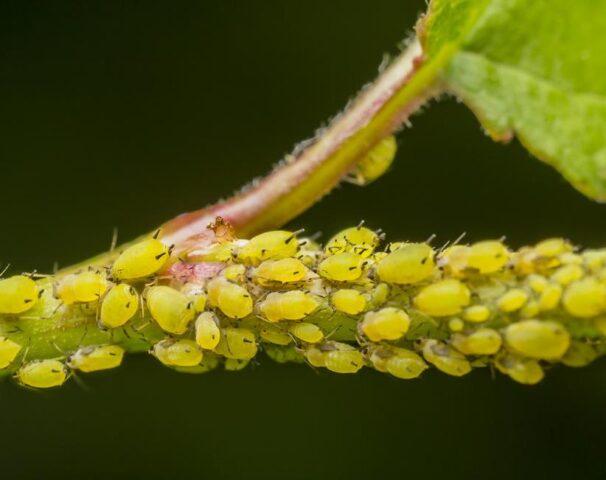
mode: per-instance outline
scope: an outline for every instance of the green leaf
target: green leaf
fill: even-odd
[[[488,132],[495,139],[508,140],[515,134],[526,148],[539,158],[555,167],[578,189],[590,197],[606,201],[606,0],[433,0],[419,35],[429,62],[448,53],[449,59],[443,68],[442,79],[446,90],[455,94],[472,109]]]

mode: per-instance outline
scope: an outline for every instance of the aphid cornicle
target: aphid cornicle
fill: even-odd
[[[389,168],[393,162],[397,149],[397,143],[394,135],[389,135],[381,140],[372,148],[368,152],[357,164],[353,173],[355,183],[362,185],[366,185],[374,181],[385,173]]]
[[[194,340],[184,339],[165,339],[155,344],[152,349],[151,352],[160,362],[168,366],[181,367],[189,367],[197,365],[203,360],[203,354]]]
[[[8,366],[12,363],[22,349],[21,345],[15,342],[4,336],[0,336],[0,369],[6,368]]]
[[[249,292],[244,287],[228,281],[222,278],[215,278],[207,284],[208,299],[210,304],[220,309],[223,314],[230,318],[238,319],[243,318],[252,313],[253,307],[253,300]]]
[[[101,325],[110,328],[116,328],[124,325],[135,315],[139,307],[139,297],[137,292],[132,286],[122,283],[112,287],[105,295],[102,300],[99,318]]]
[[[470,303],[471,294],[467,286],[458,280],[454,279],[445,279],[429,285],[423,288],[414,298],[414,304],[417,309],[429,315],[437,317],[448,316],[457,314]]]
[[[275,283],[293,283],[302,281],[307,276],[308,270],[306,266],[299,260],[295,258],[286,258],[277,260],[268,260],[261,263],[254,272],[253,277],[256,283],[265,286],[270,286]]]
[[[366,258],[370,256],[378,245],[380,241],[379,235],[375,232],[361,225],[345,229],[333,236],[325,245],[324,250],[327,255],[334,255],[345,252],[352,253],[361,257]]]
[[[331,294],[331,302],[335,310],[351,315],[356,315],[364,311],[367,302],[365,296],[355,289],[340,289]]]
[[[25,364],[16,372],[16,378],[21,384],[35,388],[49,388],[62,385],[68,379],[68,373],[64,364],[58,360],[50,359],[44,360],[36,360]]]
[[[182,293],[168,286],[153,286],[148,289],[146,293],[146,302],[151,315],[161,328],[167,332],[180,335],[186,331],[195,314],[191,301]]]
[[[408,315],[402,309],[391,307],[387,307],[378,311],[366,313],[363,320],[360,325],[361,332],[369,339],[376,342],[383,340],[396,340],[402,337],[408,331],[411,321]]]
[[[90,372],[115,368],[121,365],[124,354],[124,349],[117,345],[99,345],[95,346],[82,347],[69,357],[67,364],[70,368],[80,370],[84,372]]]
[[[350,252],[342,252],[334,255],[330,255],[321,262],[318,267],[318,271],[319,275],[328,280],[340,282],[349,282],[357,280],[362,274],[363,259],[360,256]]]
[[[211,312],[203,312],[197,317],[195,324],[195,336],[197,344],[204,349],[212,350],[217,346],[220,340],[221,333],[218,324],[218,318]]]
[[[532,320],[525,320],[511,324],[505,329],[505,340],[508,347],[515,352],[525,356],[537,359],[552,360],[558,359],[563,356],[570,344],[570,334],[560,323],[552,321],[543,321],[531,319]]]
[[[426,340],[423,345],[423,355],[426,360],[444,373],[454,376],[461,376],[465,375],[471,371],[471,365],[464,355],[445,344],[436,340]]]
[[[32,308],[38,299],[39,289],[36,283],[29,277],[22,275],[17,275],[4,279],[0,279],[0,314],[18,314],[23,313]]]
[[[257,346],[254,332],[248,329],[228,327],[223,330],[219,344],[214,349],[215,352],[228,358],[234,359],[245,360],[253,358],[257,352]]]
[[[284,320],[301,320],[315,311],[319,304],[315,298],[309,293],[299,290],[293,290],[282,293],[276,292],[269,293],[263,301],[259,303],[259,312],[263,315],[264,319],[270,322],[276,322]]]
[[[99,300],[108,288],[108,282],[104,274],[100,272],[90,270],[82,272],[71,274],[61,279],[56,288],[56,292],[59,299],[64,303],[68,305],[76,303],[87,303]]]
[[[433,276],[435,266],[434,259],[434,251],[429,245],[422,243],[407,243],[396,250],[390,253],[378,263],[377,268],[378,275],[381,280],[388,283],[401,284],[414,284]]]
[[[260,234],[254,237],[247,243],[239,248],[237,252],[237,256],[238,260],[250,265],[256,265],[265,260],[286,258],[296,256],[299,247],[297,242],[296,233],[287,231],[277,230],[279,231],[271,231]]]
[[[166,263],[169,257],[169,249],[166,245],[156,238],[150,238],[134,244],[129,247],[120,254],[112,266],[112,275],[115,280],[138,280],[149,276],[159,271]]]

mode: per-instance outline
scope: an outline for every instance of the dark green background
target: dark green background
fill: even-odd
[[[384,52],[395,53],[425,5],[423,0],[206,1],[46,2],[4,0],[0,7],[0,234],[0,261],[13,263],[12,272],[34,269],[49,271],[54,261],[67,265],[108,248],[114,225],[126,241],[177,214],[213,202],[258,175],[339,110],[359,87],[374,77]],[[319,373],[302,366],[279,366],[268,361],[239,375],[217,372],[203,376],[176,375],[146,357],[131,357],[117,371],[85,377],[86,390],[74,382],[53,392],[33,393],[6,383],[0,386],[0,464],[4,478],[450,478],[605,478],[606,364],[602,361],[584,370],[554,368],[540,387],[526,388],[482,370],[458,380],[431,371],[418,381],[406,382],[368,371],[350,377]],[[444,99],[413,119],[414,127],[399,134],[400,152],[391,174],[365,190],[345,185],[292,225],[329,233],[362,220],[387,231],[390,239],[424,239],[436,232],[439,243],[468,231],[469,240],[505,236],[514,247],[551,235],[564,234],[586,247],[606,244],[605,207],[588,201],[566,184],[554,171],[533,159],[516,143],[501,147],[484,136],[471,113],[451,99]]]

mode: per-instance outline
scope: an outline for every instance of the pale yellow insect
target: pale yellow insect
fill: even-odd
[[[182,293],[168,286],[153,286],[148,289],[146,293],[146,300],[147,306],[153,318],[164,331],[179,335],[185,333],[195,314],[191,301]]]
[[[192,301],[192,305],[194,309],[197,313],[201,313],[205,310],[207,299],[203,286],[199,284],[195,283],[187,283],[179,290],[184,294]]]
[[[454,279],[442,280],[424,287],[414,298],[414,304],[417,309],[429,315],[438,317],[454,315],[462,311],[470,302],[470,292],[467,286],[458,280]]]
[[[528,295],[526,291],[522,289],[518,288],[514,288],[509,290],[504,294],[497,300],[497,307],[503,312],[510,313],[518,310],[524,306],[528,299]]]
[[[332,342],[332,348],[324,354],[324,366],[329,370],[336,373],[342,373],[349,374],[358,372],[364,365],[364,358],[361,352],[349,345],[344,343]]]
[[[35,388],[49,388],[59,386],[65,383],[68,377],[68,373],[64,364],[58,360],[50,359],[44,360],[36,360],[25,364],[16,372],[16,379],[23,385]]]
[[[560,323],[552,321],[543,321],[531,319],[511,324],[505,329],[504,335],[507,346],[515,352],[525,356],[537,359],[554,360],[563,356],[570,344],[570,334]]]
[[[100,272],[91,270],[68,275],[62,279],[60,281],[56,288],[56,293],[59,299],[64,303],[68,305],[76,303],[87,303],[99,300],[108,288],[108,282],[104,274]]]
[[[471,371],[471,365],[464,355],[447,345],[436,340],[426,340],[423,345],[423,355],[426,360],[444,373],[454,376],[461,376],[465,375]]]
[[[76,369],[85,372],[90,372],[115,368],[119,366],[122,362],[124,354],[124,349],[116,345],[99,345],[95,346],[82,347],[69,357],[67,365],[72,369]]]
[[[17,275],[4,279],[0,279],[0,314],[18,314],[23,313],[32,308],[38,299],[40,291],[36,283],[29,277],[22,275]]]
[[[469,252],[467,258],[467,263],[468,267],[475,269],[482,274],[487,274],[496,272],[500,270],[506,265],[509,260],[510,253],[504,244],[499,241],[482,241],[474,244],[469,247]]]
[[[265,286],[270,286],[274,283],[294,283],[302,281],[307,276],[308,270],[306,266],[299,260],[295,258],[285,258],[277,260],[268,260],[261,263],[254,272],[253,277],[254,281],[259,284]]]
[[[434,251],[429,245],[422,243],[409,243],[402,246],[388,255],[379,262],[377,266],[377,272],[381,280],[388,283],[401,284],[412,284],[417,283],[430,277],[434,274]]]
[[[286,258],[296,256],[299,247],[296,236],[296,232],[292,232],[279,230],[280,231],[271,231],[260,234],[254,237],[237,251],[237,258],[244,263],[251,265],[257,265],[264,260]]]
[[[169,248],[155,237],[141,241],[130,246],[119,255],[112,266],[112,275],[115,280],[138,280],[152,275],[160,270],[166,263],[170,254]]]
[[[363,259],[360,256],[350,252],[344,252],[328,256],[318,265],[318,272],[322,277],[332,281],[345,282],[349,282],[357,280],[362,274]]]
[[[345,229],[333,236],[326,244],[324,250],[327,255],[335,255],[341,253],[352,253],[364,258],[369,257],[378,245],[380,241],[379,235],[375,232],[361,225]]]
[[[533,385],[539,383],[544,377],[544,372],[538,361],[528,358],[523,358],[510,354],[499,355],[494,363],[497,369],[519,383],[529,385]]]
[[[219,354],[224,356],[227,358],[245,360],[253,358],[257,352],[257,345],[255,335],[250,329],[228,327],[223,330],[220,341],[214,351]]]
[[[259,333],[261,338],[267,342],[272,344],[285,346],[290,344],[293,340],[291,336],[287,332],[276,326],[271,324],[266,323],[260,328]]]
[[[115,328],[125,325],[136,313],[139,306],[139,296],[136,290],[132,286],[122,283],[112,287],[102,299],[99,320],[101,325],[110,328]]]
[[[316,325],[311,323],[304,322],[300,322],[294,324],[290,326],[289,331],[298,339],[308,343],[318,343],[324,339],[324,334],[322,330]]]
[[[156,357],[159,361],[165,365],[175,367],[190,367],[198,365],[203,360],[203,354],[194,341],[187,339],[165,339],[155,344],[150,353]]]
[[[590,277],[574,282],[567,287],[562,298],[563,305],[567,312],[576,317],[587,318],[596,316],[606,310],[606,285],[599,282],[594,278]]]
[[[243,318],[251,314],[253,309],[253,300],[249,292],[244,287],[221,278],[216,278],[207,283],[208,300],[211,305],[219,308],[223,314],[230,318],[239,319]]]
[[[489,328],[480,328],[468,335],[456,334],[451,337],[451,342],[454,347],[462,353],[468,355],[492,355],[496,353],[500,350],[502,343],[502,339],[500,335],[496,330]]]
[[[378,311],[365,313],[364,319],[360,325],[360,329],[364,335],[372,341],[391,340],[396,340],[402,337],[408,330],[411,322],[409,316],[402,309],[391,307],[387,307]]]
[[[476,323],[480,323],[485,321],[489,318],[491,313],[489,308],[483,305],[473,305],[465,309],[463,313],[463,317],[466,321]]]
[[[213,350],[219,343],[221,335],[218,318],[211,312],[203,312],[197,317],[195,324],[195,336],[197,344],[204,349]]]
[[[9,366],[14,360],[22,349],[21,345],[15,342],[4,336],[0,336],[0,369],[3,369]]]
[[[393,162],[397,149],[397,143],[394,135],[389,135],[377,143],[357,164],[353,174],[354,182],[360,185],[366,185],[374,181],[383,175],[389,168]]]
[[[282,293],[276,292],[269,293],[263,301],[259,303],[259,312],[263,315],[264,319],[270,322],[276,322],[284,320],[301,320],[315,311],[319,304],[312,294],[299,290],[293,290]]]
[[[416,353],[402,348],[394,347],[379,347],[372,350],[370,360],[376,370],[386,372],[400,379],[413,379],[419,377],[428,367],[424,360]]]
[[[366,307],[366,297],[360,292],[354,289],[339,289],[332,293],[331,298],[331,303],[336,310],[350,315],[356,315],[362,312]]]

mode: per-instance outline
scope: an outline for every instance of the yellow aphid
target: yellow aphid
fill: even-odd
[[[467,259],[467,263],[470,268],[476,269],[479,273],[484,274],[494,273],[502,269],[507,263],[509,259],[509,252],[505,245],[499,241],[482,241],[474,244],[469,247],[469,253]]]
[[[262,339],[269,343],[284,346],[289,345],[292,341],[292,337],[286,332],[280,328],[276,326],[267,323],[260,328],[259,333]]]
[[[201,348],[211,350],[217,346],[220,340],[221,333],[218,324],[218,318],[211,312],[202,312],[195,321],[195,336],[196,342]]]
[[[462,353],[469,355],[491,355],[497,353],[501,347],[502,341],[500,334],[496,330],[489,328],[481,328],[468,335],[462,335],[458,334],[453,336],[451,340],[454,347]]]
[[[239,260],[251,265],[257,265],[264,260],[286,258],[296,256],[299,247],[296,237],[296,233],[278,230],[280,231],[271,231],[260,234],[254,237],[246,244],[241,247],[236,254]]]
[[[223,242],[219,243],[216,243],[207,248],[200,252],[196,251],[195,258],[202,261],[213,262],[227,262],[233,258],[236,245],[232,242]]]
[[[282,293],[276,292],[270,293],[259,305],[259,309],[265,320],[272,322],[276,322],[284,320],[299,320],[304,318],[317,309],[318,303],[316,299],[310,294],[300,290],[295,290]]]
[[[256,339],[254,333],[250,330],[242,328],[235,328],[229,327],[222,331],[221,339],[214,351],[219,354],[228,358],[244,360],[253,358],[257,352],[257,348]]]
[[[243,287],[228,281],[222,278],[215,278],[208,283],[207,287],[209,303],[214,306],[219,308],[227,317],[238,319],[243,318],[252,313],[253,305],[253,300],[249,292]]]
[[[563,306],[567,312],[576,317],[587,318],[598,315],[606,309],[606,286],[593,278],[586,278],[575,282],[568,286],[565,291],[562,300]]]
[[[304,355],[308,362],[314,367],[325,367],[326,352],[322,351],[322,350],[315,346],[308,346],[304,351]]]
[[[169,257],[169,248],[156,238],[151,238],[137,243],[129,247],[121,253],[112,266],[112,275],[115,280],[135,280],[147,277],[159,271],[165,264]]]
[[[542,241],[535,245],[534,250],[539,256],[546,257],[556,257],[564,253],[572,251],[573,247],[565,240],[561,238],[553,238]]]
[[[564,253],[558,257],[561,263],[565,265],[582,265],[584,261],[583,257],[580,255],[576,253],[572,252],[567,252],[565,253]]]
[[[393,162],[397,149],[397,143],[394,136],[390,135],[378,142],[375,146],[371,148],[365,156],[358,162],[354,171],[355,182],[360,185],[366,185],[374,181],[385,173],[389,168]]]
[[[324,250],[328,255],[335,255],[341,253],[347,252],[355,254],[363,258],[369,257],[380,242],[380,239],[377,233],[361,225],[357,227],[353,227],[343,230],[335,235],[326,244]]]
[[[597,358],[598,354],[592,346],[586,343],[578,341],[572,341],[570,347],[560,361],[567,366],[572,367],[582,367],[587,365],[594,361]]]
[[[425,360],[432,364],[444,373],[455,376],[461,376],[465,375],[471,371],[471,365],[464,355],[447,345],[436,340],[428,340],[424,342],[422,352]]]
[[[244,281],[246,272],[246,267],[241,264],[235,264],[229,266],[225,268],[222,272],[223,277],[230,281],[235,282],[240,282]]]
[[[151,315],[161,328],[167,332],[180,335],[186,331],[195,314],[192,303],[187,296],[180,292],[167,286],[153,286],[148,289],[146,295],[146,302]]]
[[[508,347],[514,351],[525,356],[537,359],[553,360],[562,357],[570,345],[570,334],[560,323],[552,321],[525,320],[511,324],[505,329],[505,340]]]
[[[548,284],[541,293],[539,299],[538,304],[540,311],[548,311],[556,308],[558,305],[562,296],[562,287],[557,284]]]
[[[528,300],[528,296],[527,292],[522,289],[518,288],[513,288],[508,291],[500,297],[497,301],[497,307],[503,312],[508,313],[516,311],[523,307]]]
[[[596,272],[602,269],[606,263],[606,250],[587,250],[583,252],[582,257],[587,268],[591,270],[592,272]]]
[[[364,316],[364,320],[360,325],[360,329],[364,335],[372,341],[391,340],[396,340],[405,335],[409,328],[411,321],[407,313],[400,309],[391,307],[387,307],[375,312],[369,312]]]
[[[68,366],[73,369],[77,369],[86,372],[90,372],[115,368],[119,366],[122,362],[124,354],[124,349],[116,345],[100,345],[98,346],[90,346],[81,348],[69,357]]]
[[[39,293],[39,289],[35,282],[30,278],[23,275],[19,275],[0,280],[0,314],[18,314],[23,313],[32,308],[38,298]]]
[[[356,280],[361,276],[363,260],[360,256],[349,252],[344,252],[329,256],[322,261],[318,267],[318,273],[323,277],[329,280],[343,282]]]
[[[515,381],[522,384],[529,385],[533,385],[539,383],[544,377],[544,373],[542,368],[536,360],[527,358],[521,358],[517,356],[509,354],[505,354],[496,358],[495,365],[498,370],[507,375]]]
[[[429,245],[422,243],[407,243],[398,249],[392,252],[380,261],[377,266],[377,272],[380,279],[384,282],[398,284],[414,284],[433,276],[435,266],[434,259],[434,251]]]
[[[86,271],[79,273],[71,274],[63,278],[59,283],[56,290],[57,295],[65,304],[82,303],[86,303],[96,301],[104,294],[108,287],[108,283],[105,275],[94,271]]]
[[[400,379],[410,379],[417,378],[424,371],[428,368],[424,360],[416,353],[405,349],[394,347],[380,347],[373,350],[371,354],[370,359],[375,369],[382,372],[386,372]]]
[[[350,315],[356,315],[362,312],[366,307],[366,299],[364,295],[355,289],[340,289],[331,294],[331,303],[336,310]]]
[[[453,332],[459,332],[463,330],[465,325],[463,321],[459,318],[453,318],[449,320],[448,325],[449,329]]]
[[[459,281],[454,279],[447,279],[429,285],[423,288],[414,298],[414,304],[417,309],[429,315],[439,317],[453,315],[459,313],[466,306],[470,303],[470,292],[466,285]]]
[[[302,323],[297,323],[290,326],[289,331],[297,338],[305,342],[310,343],[317,343],[324,339],[324,334],[318,326],[314,324],[305,322],[300,322]]]
[[[99,320],[102,325],[109,328],[115,328],[125,325],[136,313],[139,306],[139,297],[135,289],[131,286],[127,284],[122,283],[112,287],[103,298],[100,311]]]
[[[548,280],[544,276],[537,274],[532,274],[527,277],[528,284],[532,290],[536,293],[542,293],[549,284]]]
[[[189,298],[195,311],[199,313],[203,312],[205,310],[207,299],[204,289],[201,284],[193,283],[186,283],[181,289],[180,291]]]
[[[368,301],[369,307],[375,308],[379,307],[385,303],[389,299],[390,290],[389,286],[385,283],[379,283],[371,292]]]
[[[480,323],[486,321],[490,316],[490,309],[483,305],[473,305],[465,309],[463,313],[463,317],[466,321],[476,323]]]
[[[164,365],[176,367],[189,367],[197,365],[202,361],[203,354],[194,340],[184,339],[165,339],[155,344],[150,352]]]
[[[551,275],[550,279],[555,282],[563,286],[566,286],[575,281],[580,279],[584,276],[584,272],[583,268],[578,265],[565,265],[559,268]]]
[[[324,358],[324,366],[329,370],[336,373],[357,373],[364,365],[364,358],[361,352],[348,344],[332,342],[333,349],[326,352]]]
[[[0,336],[0,368],[3,369],[11,364],[22,349],[21,345],[3,336]]]
[[[39,388],[49,388],[62,385],[67,379],[68,373],[64,364],[57,360],[48,359],[46,360],[38,360],[30,362],[24,365],[17,371],[16,376],[17,380],[22,384],[30,387]]]
[[[519,313],[520,317],[525,318],[534,318],[540,313],[540,309],[538,301],[532,300],[527,302],[525,306],[520,309]]]
[[[452,274],[456,276],[462,275],[468,266],[467,260],[469,255],[470,249],[469,247],[461,245],[453,245],[443,250],[440,255],[439,264],[443,266]]]
[[[261,263],[254,272],[254,280],[261,285],[268,286],[275,282],[282,283],[288,283],[299,282],[306,278],[308,270],[306,266],[299,260],[295,258],[287,258],[276,260],[268,260]]]
[[[250,362],[250,360],[246,359],[233,359],[229,358],[225,360],[224,365],[224,369],[227,371],[239,371],[245,368]]]

